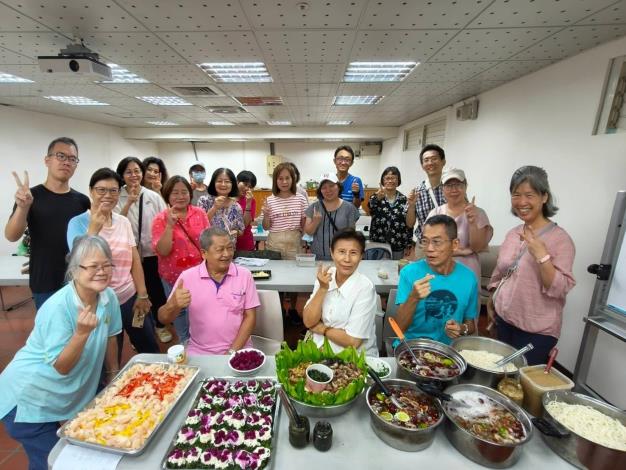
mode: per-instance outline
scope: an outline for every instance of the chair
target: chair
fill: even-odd
[[[479,297],[481,305],[486,305],[490,294],[487,288],[496,265],[497,258],[499,253],[500,245],[489,246],[488,251],[486,251],[479,253],[479,258],[481,270],[481,276],[479,288]]]
[[[382,309],[382,303],[380,295],[376,295],[376,303],[375,324],[376,346],[379,353],[383,350],[383,330],[385,319],[385,313]]]
[[[390,245],[386,243],[372,242],[367,239],[365,247],[365,251],[363,257],[364,260],[375,260],[392,259],[392,250]]]
[[[397,289],[391,289],[388,296],[387,305],[382,330],[381,343],[381,351],[387,356],[393,356],[393,342],[397,337],[388,321],[388,318],[395,318],[397,311],[397,305],[395,304],[397,293]]]
[[[274,355],[280,350],[281,344],[284,339],[283,323],[283,319],[279,294],[277,291],[258,290],[260,305],[257,309],[255,328],[252,333],[251,338],[254,347],[262,351],[268,355]]]

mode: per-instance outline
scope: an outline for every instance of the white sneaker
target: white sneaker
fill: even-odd
[[[172,335],[166,327],[161,327],[163,328],[155,328],[156,333],[159,339],[162,343],[167,343],[171,341],[172,341],[173,337]]]

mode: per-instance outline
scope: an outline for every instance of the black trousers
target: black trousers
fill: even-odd
[[[557,342],[557,338],[552,336],[535,333],[530,333],[520,329],[515,326],[510,324],[496,314],[497,339],[506,343],[517,349],[524,347],[529,343],[533,343],[534,349],[528,352],[524,355],[526,358],[529,366],[533,365],[546,364],[550,352]]]
[[[143,258],[142,263],[144,273],[146,288],[152,304],[152,308],[151,309],[157,328],[161,328],[165,326],[158,320],[158,309],[165,304],[167,300],[164,291],[163,286],[158,271],[158,260],[157,256],[149,256]]]

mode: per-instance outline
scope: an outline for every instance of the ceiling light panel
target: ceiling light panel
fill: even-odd
[[[344,82],[398,82],[403,80],[419,64],[411,60],[406,62],[351,62],[345,72],[343,79]]]
[[[109,104],[107,103],[97,101],[90,98],[79,96],[45,96],[44,98],[52,100],[61,102],[66,104],[78,106],[109,106]]]
[[[373,105],[379,102],[383,97],[381,96],[359,96],[352,95],[348,96],[336,96],[333,105],[339,106],[358,105]]]
[[[11,74],[5,73],[0,72],[0,83],[33,83],[33,81],[31,80],[16,76]]]
[[[292,122],[291,121],[283,120],[270,120],[272,121],[267,121],[267,124],[273,126],[288,126],[292,125]]]
[[[115,64],[107,64],[111,69],[112,76],[112,80],[106,80],[99,83],[126,83],[124,84],[133,83],[149,83],[147,80],[132,72],[126,69]]]
[[[260,62],[244,62],[240,63],[202,63],[197,65],[216,82],[231,83],[260,83],[271,82],[272,79],[264,63]]]
[[[215,120],[213,121],[208,121],[208,124],[214,126],[229,126],[234,125],[234,123],[227,121],[219,120]]]
[[[354,122],[350,120],[330,120],[332,121],[328,121],[326,124],[330,126],[347,126],[352,124]]]
[[[156,126],[178,126],[178,124],[173,122],[167,121],[148,121],[147,124],[150,124]]]
[[[176,96],[137,96],[136,98],[155,105],[164,106],[192,106],[192,104],[181,98]]]

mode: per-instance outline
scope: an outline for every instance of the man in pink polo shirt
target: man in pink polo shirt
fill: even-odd
[[[227,354],[245,347],[252,347],[250,337],[255,325],[256,309],[260,304],[255,284],[250,271],[231,263],[235,248],[228,233],[219,227],[213,227],[201,233],[200,242],[204,262],[181,273],[167,302],[157,311],[160,321],[170,323],[183,308],[188,308],[190,340],[188,346],[188,355],[204,355]]]

